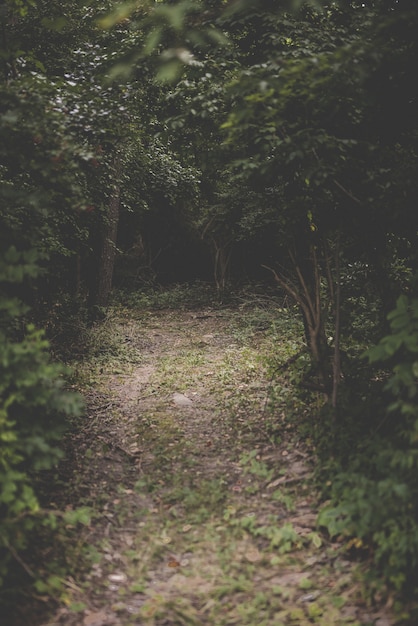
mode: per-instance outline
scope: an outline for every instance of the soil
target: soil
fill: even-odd
[[[263,313],[261,323],[254,314],[249,321],[239,309],[206,309],[195,311],[164,310],[140,314],[120,313],[106,323],[102,358],[99,350],[94,361],[79,367],[87,404],[86,415],[67,440],[68,455],[60,470],[67,484],[63,493],[54,495],[60,506],[88,505],[93,511],[91,524],[78,530],[73,539],[73,571],[66,577],[56,610],[41,626],[161,626],[298,625],[363,625],[388,626],[393,623],[389,609],[367,604],[362,596],[357,566],[338,541],[330,541],[316,526],[319,502],[311,479],[316,457],[296,432],[283,407],[269,403],[272,380],[263,358],[274,352],[273,318],[277,311]]]

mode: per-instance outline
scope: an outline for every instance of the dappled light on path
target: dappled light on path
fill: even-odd
[[[275,323],[277,312],[274,308],[258,312],[263,324],[254,321],[258,313],[223,309],[219,311],[160,311],[135,318],[117,314],[107,323],[109,335],[126,346],[106,362],[86,366],[82,375],[90,408],[82,432],[74,435],[73,456],[78,493],[95,509],[95,519],[82,540],[89,556],[88,566],[68,580],[66,600],[47,626],[191,626],[366,625],[390,626],[388,618],[366,606],[360,596],[354,565],[316,527],[318,501],[312,484],[313,454],[298,437],[282,406],[268,400],[272,381],[265,364],[280,339]]]

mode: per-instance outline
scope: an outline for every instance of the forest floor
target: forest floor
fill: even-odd
[[[312,482],[315,454],[300,438],[286,413],[286,384],[273,380],[268,364],[280,345],[284,360],[300,348],[294,338],[275,323],[283,313],[276,307],[262,308],[203,308],[199,310],[115,311],[97,331],[94,359],[79,362],[77,375],[87,402],[86,415],[69,437],[67,458],[60,470],[68,486],[54,498],[62,506],[89,505],[93,511],[92,522],[73,537],[74,571],[66,578],[57,609],[41,626],[201,626],[360,625],[391,626],[388,609],[369,606],[362,598],[358,567],[342,550],[342,545],[321,535],[316,526],[319,502]],[[275,385],[276,401],[268,400]]]

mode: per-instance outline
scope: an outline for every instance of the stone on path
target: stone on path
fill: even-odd
[[[191,399],[185,395],[177,392],[173,394],[173,400],[176,406],[184,407],[188,407],[192,406],[193,403]]]

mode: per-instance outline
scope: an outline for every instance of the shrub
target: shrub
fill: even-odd
[[[29,324],[25,326],[22,320],[26,309],[20,300],[11,294],[30,277],[37,276],[36,252],[20,252],[12,247],[0,257],[0,511],[0,584],[7,573],[11,557],[19,560],[18,554],[28,543],[30,533],[45,520],[46,515],[42,514],[36,492],[36,473],[52,467],[62,455],[58,444],[69,416],[79,414],[81,403],[78,396],[65,390],[65,369],[62,365],[50,362],[47,343],[42,332]]]
[[[366,353],[369,362],[379,367],[378,376],[386,378],[384,389],[389,399],[386,415],[380,421],[381,427],[370,440],[360,442],[345,471],[335,475],[331,489],[331,502],[320,512],[319,523],[327,528],[331,535],[340,535],[355,538],[356,542],[349,541],[347,545],[367,548],[372,556],[375,569],[394,589],[414,595],[418,593],[418,474],[418,299],[411,299],[403,296],[398,299],[396,307],[389,315],[390,333]]]

